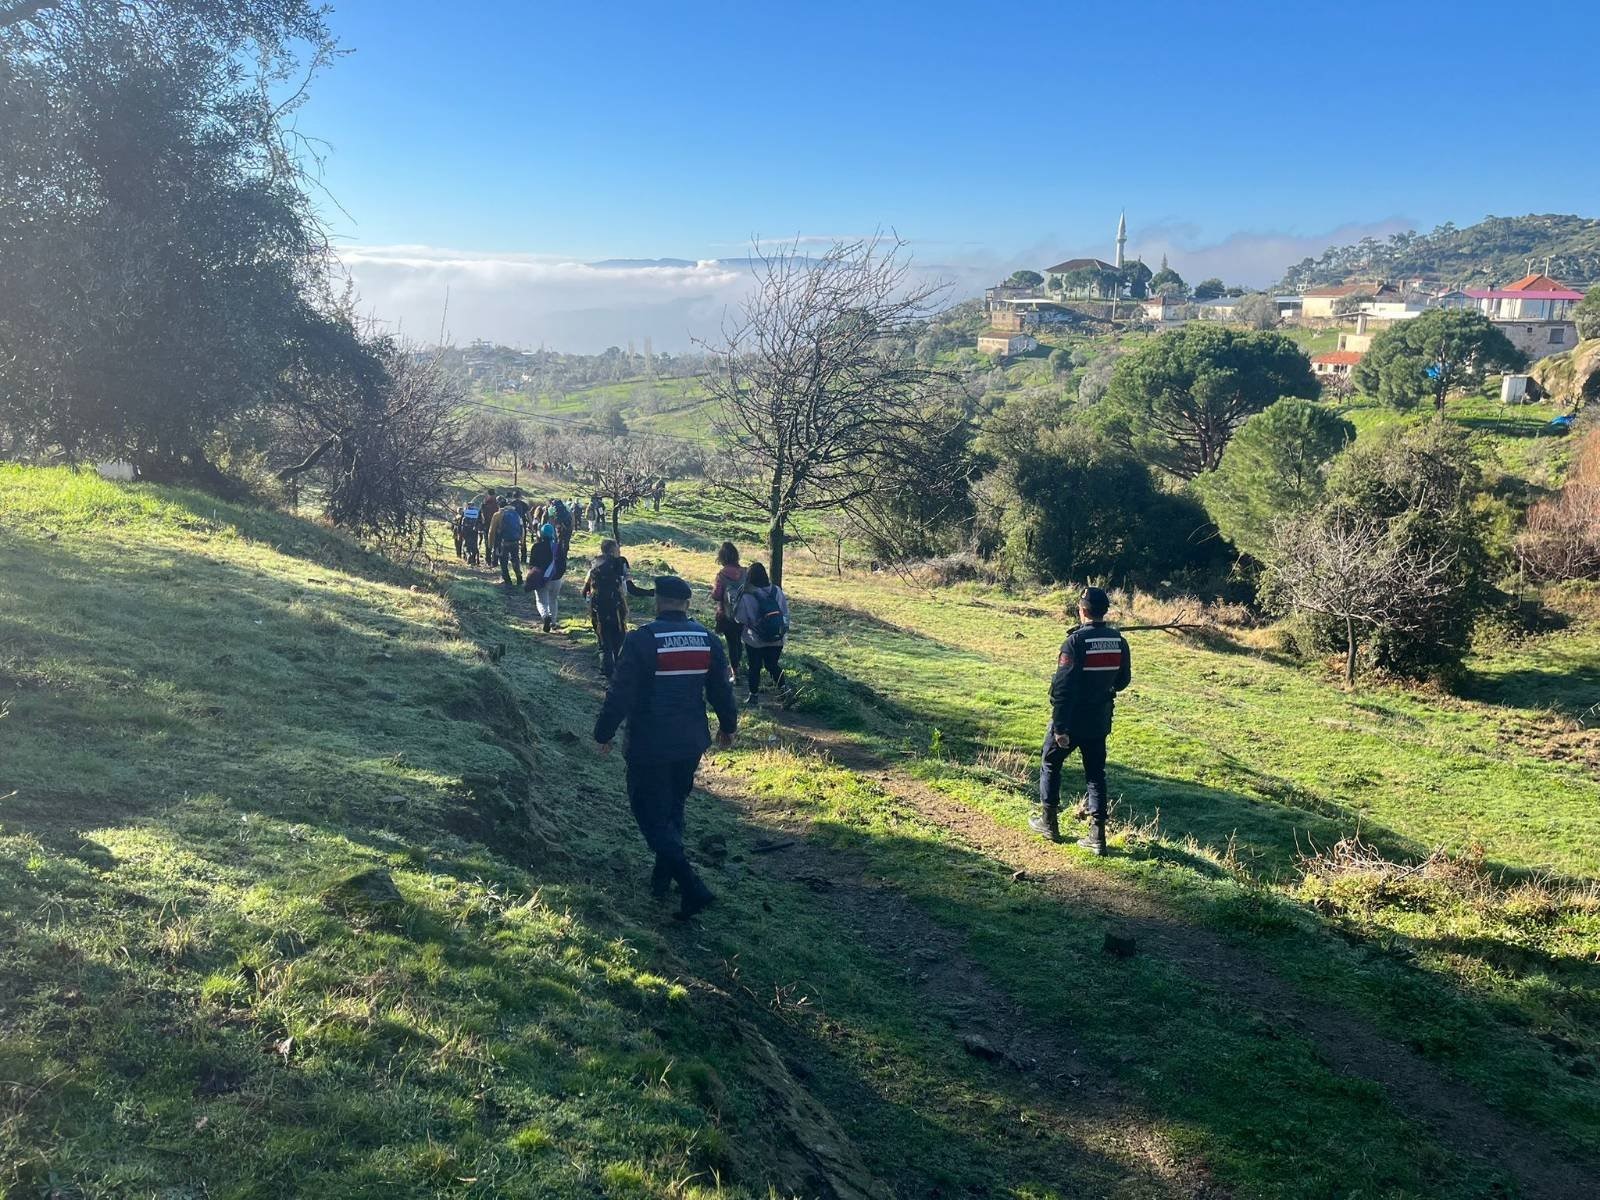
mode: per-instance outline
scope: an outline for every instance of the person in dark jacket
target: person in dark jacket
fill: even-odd
[[[680,918],[690,918],[715,900],[689,862],[684,848],[685,806],[700,759],[712,742],[705,713],[708,699],[719,719],[718,746],[731,746],[737,724],[737,710],[725,655],[719,640],[687,614],[691,587],[676,575],[655,578],[657,619],[627,634],[615,672],[592,733],[603,754],[608,753],[618,728],[626,723],[625,761],[629,804],[647,844],[655,855],[651,892],[664,899],[676,881],[681,897]]]
[[[1059,651],[1057,669],[1050,687],[1052,718],[1044,738],[1039,785],[1041,810],[1029,819],[1030,828],[1052,841],[1059,841],[1059,802],[1063,762],[1074,749],[1079,751],[1085,777],[1089,832],[1076,844],[1099,856],[1105,853],[1107,739],[1111,729],[1115,698],[1131,681],[1131,655],[1123,634],[1104,622],[1111,603],[1104,589],[1089,586],[1079,601],[1080,625],[1070,633]]]
[[[629,612],[628,599],[646,597],[654,594],[651,590],[638,587],[632,578],[630,565],[615,539],[607,538],[601,541],[601,555],[592,563],[581,592],[588,601],[591,620],[601,652],[601,674],[609,678],[612,674],[626,634]]]
[[[556,526],[546,522],[530,553],[529,568],[523,590],[534,593],[544,632],[549,633],[559,616],[559,601],[561,588],[567,565],[567,547],[560,539]]]

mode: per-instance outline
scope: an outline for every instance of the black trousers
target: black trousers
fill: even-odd
[[[626,621],[621,612],[603,613],[599,610],[591,608],[591,622],[597,637],[601,653],[601,669],[603,674],[609,676],[614,670],[627,632]]]
[[[511,575],[514,571],[516,578],[515,582],[519,586],[523,583],[523,578],[519,559],[518,542],[514,539],[502,539],[499,552],[503,582],[511,583]]]
[[[702,897],[710,893],[689,862],[684,846],[685,824],[685,804],[692,787],[700,759],[696,758],[664,763],[637,763],[630,760],[626,766],[627,790],[631,810],[648,846],[655,853],[657,877],[677,881],[682,897]]]
[[[727,648],[730,666],[736,678],[739,673],[744,649],[742,637],[742,626],[727,617],[717,619],[716,630],[724,638]]]
[[[748,679],[750,691],[758,694],[762,669],[765,668],[775,685],[782,686],[783,674],[780,659],[784,648],[782,644],[770,646],[746,646],[745,650],[748,657]]]
[[[1039,793],[1042,806],[1059,810],[1062,768],[1067,757],[1075,750],[1079,752],[1085,778],[1086,807],[1092,815],[1104,820],[1106,812],[1106,780],[1107,740],[1104,735],[1093,737],[1073,737],[1066,748],[1055,744],[1056,729],[1053,723],[1047,727],[1043,743],[1039,784]]]

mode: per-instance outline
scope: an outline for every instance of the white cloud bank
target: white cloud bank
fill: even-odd
[[[688,349],[692,336],[711,336],[719,329],[725,310],[740,300],[750,280],[747,271],[708,260],[685,266],[594,266],[552,256],[471,252],[406,245],[350,247],[339,254],[357,289],[362,311],[422,342],[436,341],[442,323],[448,339],[461,342],[479,338],[513,345],[590,352],[650,337],[659,351]]]
[[[726,313],[740,303],[752,280],[743,260],[595,265],[551,255],[463,251],[414,245],[348,247],[339,255],[354,282],[364,312],[422,342],[436,341],[442,322],[448,338],[459,343],[478,338],[518,346],[589,352],[650,338],[656,351],[678,352],[692,348],[694,337],[715,339]],[[1264,286],[1280,277],[1285,267],[1328,247],[1412,228],[1414,223],[1396,218],[1367,224],[1350,224],[1316,235],[1244,231],[1212,243],[1200,242],[1193,227],[1172,223],[1130,230],[1129,249],[1155,268],[1164,253],[1189,283],[1214,275],[1233,285]],[[1039,243],[1015,254],[970,250],[934,264],[912,243],[919,273],[949,281],[951,301],[978,294],[983,286],[1021,267],[1040,268],[1061,259],[1090,255],[1110,258],[1110,246],[1051,247]]]

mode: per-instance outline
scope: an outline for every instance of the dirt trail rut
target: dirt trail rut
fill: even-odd
[[[871,753],[800,717],[789,723],[837,763],[868,778],[972,849],[1019,872],[1078,912],[1088,908],[1114,919],[1121,933],[1136,938],[1140,952],[1159,956],[1199,983],[1252,1007],[1270,1020],[1290,1026],[1313,1043],[1324,1059],[1340,1070],[1379,1083],[1399,1111],[1427,1125],[1441,1143],[1467,1159],[1489,1162],[1515,1177],[1526,1200],[1593,1200],[1600,1192],[1600,1163],[1496,1112],[1460,1083],[1401,1043],[1385,1037],[1352,1013],[1317,1002],[1268,970],[1244,950],[1211,931],[1187,923],[1153,896],[1108,873],[1073,865],[1077,851],[1047,843],[899,773]]]

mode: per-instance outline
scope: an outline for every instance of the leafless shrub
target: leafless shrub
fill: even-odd
[[[1538,502],[1529,510],[1526,527],[1516,540],[1516,557],[1529,576],[1542,582],[1600,578],[1600,429],[1586,435],[1570,469],[1566,483],[1555,497]]]

